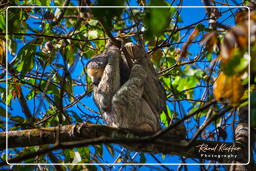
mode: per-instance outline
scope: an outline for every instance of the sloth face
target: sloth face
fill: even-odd
[[[108,56],[104,55],[97,55],[95,56],[88,62],[86,68],[87,66],[87,73],[90,78],[91,78],[92,82],[94,85],[98,85],[102,77],[105,67],[107,64],[108,60]]]
[[[91,78],[93,85],[98,85],[100,81],[104,71],[104,68],[99,68],[101,69],[95,68],[97,69],[93,68],[88,68],[87,71],[88,76]]]

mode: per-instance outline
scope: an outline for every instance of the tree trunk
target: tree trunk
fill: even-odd
[[[256,169],[254,164],[253,164],[252,145],[249,149],[249,145],[252,144],[253,144],[254,135],[251,133],[252,136],[250,137],[251,143],[248,144],[249,141],[248,136],[248,129],[251,129],[249,128],[248,127],[248,106],[241,108],[239,112],[239,123],[236,128],[235,133],[235,142],[242,150],[240,156],[239,154],[239,158],[233,161],[232,160],[232,165],[230,166],[229,171],[248,171],[254,170]],[[249,153],[248,155],[248,150],[250,150]]]

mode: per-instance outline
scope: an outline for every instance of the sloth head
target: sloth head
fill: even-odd
[[[108,61],[108,57],[105,55],[100,54],[102,55],[97,55],[95,56],[88,62],[86,66],[87,70],[87,73],[90,78],[91,78],[92,82],[94,85],[98,85],[102,77],[105,67],[106,66]]]

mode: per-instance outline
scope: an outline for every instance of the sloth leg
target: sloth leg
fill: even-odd
[[[136,125],[136,122],[138,122],[139,115],[141,114],[142,108],[142,96],[144,89],[144,83],[147,76],[147,75],[142,66],[137,64],[135,64],[132,68],[129,80],[123,85],[121,87],[114,96],[112,100],[112,110],[111,114],[114,118],[113,120],[117,126],[117,127],[130,128],[131,128]]]

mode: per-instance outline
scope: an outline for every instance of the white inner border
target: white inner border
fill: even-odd
[[[64,6],[66,7],[60,6],[8,6],[6,9],[6,71],[7,69],[6,76],[6,101],[7,103],[8,89],[8,9],[15,8],[218,8],[247,8],[248,10],[248,53],[250,58],[248,59],[251,60],[250,49],[250,8],[246,6]],[[7,164],[12,166],[13,165],[248,165],[250,162],[250,91],[248,91],[248,145],[248,162],[246,163],[192,163],[9,163],[8,160],[8,111],[8,107],[6,104],[6,162]],[[249,75],[248,82],[248,90],[250,90],[250,61],[249,61],[248,70]]]

